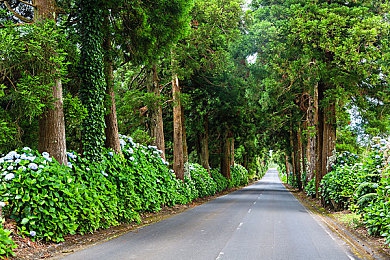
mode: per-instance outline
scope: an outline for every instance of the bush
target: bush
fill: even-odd
[[[41,239],[57,241],[63,241],[63,234],[74,234],[79,226],[76,224],[78,211],[74,206],[73,201],[81,200],[81,195],[83,191],[74,185],[75,180],[72,176],[68,167],[59,165],[56,161],[51,159],[47,153],[41,155],[34,151],[28,148],[24,148],[20,151],[13,151],[9,153],[4,157],[0,159],[0,170],[4,173],[0,177],[0,200],[9,203],[4,208],[4,213],[17,222],[21,232],[24,234]]]
[[[352,198],[357,185],[356,181],[357,177],[355,172],[356,170],[354,166],[346,165],[341,165],[329,173],[325,175],[321,181],[320,186],[320,190],[321,196],[326,206],[330,207],[337,211],[345,209],[349,207],[351,199]]]
[[[249,179],[248,176],[249,174],[247,170],[242,166],[238,164],[234,164],[231,168],[231,178],[229,181],[228,187],[230,188],[235,187],[246,185],[249,183]]]
[[[369,205],[363,208],[363,219],[368,229],[368,232],[373,235],[379,235],[383,236],[386,240],[386,244],[390,244],[390,189],[390,177],[389,170],[387,167],[387,172],[385,172],[383,177],[380,182],[376,191],[376,195]]]
[[[224,190],[228,187],[228,180],[216,169],[212,169],[211,171],[211,175],[213,179],[216,183],[217,187],[217,192],[220,192]]]
[[[16,247],[15,243],[14,242],[10,237],[10,235],[11,231],[4,229],[2,225],[4,220],[0,218],[0,258],[4,257],[5,256],[6,258],[10,256],[14,256],[13,248],[14,250]]]
[[[310,180],[307,184],[304,189],[306,193],[306,195],[312,197],[313,199],[316,195],[316,189],[315,182],[315,178],[314,178]]]
[[[177,191],[177,181],[173,171],[169,170],[167,162],[161,158],[161,152],[154,146],[144,146],[134,142],[131,137],[121,136],[121,143],[123,154],[126,159],[130,169],[131,175],[133,175],[134,187],[135,191],[139,197],[141,203],[140,208],[144,211],[151,211],[151,212],[160,210],[163,205],[174,205],[178,200],[182,200]]]
[[[186,174],[189,175],[191,180],[192,180],[198,193],[199,197],[203,197],[210,196],[215,194],[217,190],[217,186],[216,182],[212,179],[207,170],[200,165],[195,163],[191,163],[188,167],[188,171],[190,171]]]

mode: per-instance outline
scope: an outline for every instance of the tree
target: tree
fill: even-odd
[[[316,132],[316,175],[317,189],[321,179],[330,169],[331,158],[335,151],[337,116],[337,111],[360,95],[369,98],[370,89],[385,91],[382,84],[378,84],[383,68],[382,55],[387,52],[388,23],[384,19],[384,5],[363,1],[356,3],[328,1],[321,1],[317,3],[311,3],[304,1],[292,0],[283,2],[273,1],[253,1],[254,15],[254,24],[251,31],[256,46],[257,56],[256,64],[263,72],[260,83],[267,88],[266,96],[270,97],[272,93],[282,93],[273,105],[276,109],[279,105],[278,102],[283,99],[294,101],[290,97],[297,100],[295,110],[301,105],[299,101],[304,93],[308,93],[313,101],[315,114],[307,125],[311,130],[315,122]],[[293,109],[292,102],[290,108]]]
[[[234,133],[235,129],[234,122],[231,118],[240,118],[231,112],[235,110],[234,94],[239,85],[237,80],[232,75],[236,74],[241,76],[236,69],[230,49],[232,42],[240,38],[242,25],[242,11],[241,7],[242,1],[226,1],[214,0],[212,1],[197,1],[192,11],[192,29],[190,35],[178,45],[178,56],[182,57],[180,63],[185,70],[184,77],[188,82],[182,92],[190,95],[192,100],[190,111],[190,131],[197,140],[191,140],[192,144],[197,144],[199,160],[206,169],[210,168],[209,153],[209,130],[214,132],[216,136],[224,136],[228,138],[217,138],[213,141],[219,141],[216,149],[220,155],[218,159],[218,165],[224,165],[224,173],[229,177],[234,151]],[[223,147],[229,148],[229,152],[222,153]],[[223,162],[225,156],[229,163]],[[230,142],[227,147],[224,142]]]
[[[61,77],[56,78],[52,88],[52,93],[54,102],[52,108],[47,109],[40,119],[39,124],[39,142],[38,149],[41,153],[45,151],[52,155],[58,161],[62,164],[67,164],[65,128],[62,93],[62,86]],[[35,11],[34,16],[36,22],[42,22],[46,20],[52,20],[56,21],[57,12],[57,8],[55,0],[39,0],[35,2]],[[62,68],[55,68],[51,74],[58,75]],[[55,56],[59,56],[55,53],[51,53]]]
[[[66,151],[65,128],[63,108],[61,75],[64,69],[63,61],[64,57],[64,53],[58,53],[59,46],[57,42],[61,41],[55,25],[57,12],[56,2],[53,0],[36,0],[33,5],[30,1],[22,2],[18,1],[12,4],[7,1],[2,1],[7,8],[12,14],[15,20],[20,20],[24,22],[35,22],[44,29],[51,31],[51,35],[44,33],[49,39],[41,38],[41,49],[37,49],[40,53],[41,57],[32,55],[30,57],[35,64],[27,70],[23,71],[22,66],[16,68],[22,74],[21,78],[15,80],[22,84],[24,76],[28,78],[29,84],[36,85],[36,84],[51,85],[52,94],[44,93],[42,97],[45,108],[39,116],[39,135],[38,150],[41,152],[48,152],[63,165],[67,163]],[[11,78],[15,76],[13,75],[8,79],[8,84],[13,84]],[[30,49],[26,49],[26,53],[34,50],[34,48]],[[36,30],[36,34],[43,33]],[[23,76],[28,70],[28,75]],[[36,83],[31,81],[36,79]],[[51,25],[53,28],[46,27]],[[28,61],[24,59],[23,63]]]

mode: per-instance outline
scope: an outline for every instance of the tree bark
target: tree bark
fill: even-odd
[[[54,0],[35,0],[34,20],[36,22],[46,20],[46,19],[55,20],[57,19],[57,8],[56,1]]]
[[[185,120],[184,109],[182,105],[181,110],[181,115],[182,133],[183,151],[183,157],[184,163],[185,165],[188,161],[188,148],[186,134],[186,127]]]
[[[296,131],[296,154],[297,154],[296,158],[296,162],[297,170],[296,168],[297,174],[296,173],[297,178],[297,182],[298,188],[300,190],[302,190],[302,172],[304,168],[303,167],[303,147],[301,135],[302,135],[300,126],[298,129],[298,131]]]
[[[177,74],[173,74],[172,81],[172,86],[173,104],[174,102],[173,111],[173,152],[173,169],[178,179],[184,180],[184,165],[183,144],[183,135],[182,130],[183,132],[182,121],[182,108],[180,98],[180,93],[181,93]]]
[[[316,192],[317,198],[319,195],[319,189],[320,183],[322,179],[330,170],[330,158],[335,151],[336,133],[336,112],[334,104],[327,104],[327,107],[319,107],[318,112],[317,145],[317,155],[316,178]],[[324,95],[326,88],[325,84],[320,83],[318,86],[318,98],[319,104],[324,99]]]
[[[153,93],[157,98],[155,103],[149,108],[150,114],[150,134],[154,141],[154,145],[156,145],[158,149],[162,151],[161,157],[165,159],[165,142],[164,133],[163,118],[162,107],[159,99],[160,95],[160,87],[156,64],[155,63],[152,67],[150,76],[152,80],[148,86],[148,92]]]
[[[121,149],[119,139],[119,133],[117,120],[116,107],[115,95],[114,86],[113,64],[110,52],[112,48],[111,45],[111,41],[110,37],[107,32],[103,43],[103,47],[105,51],[104,60],[106,87],[106,93],[109,100],[108,114],[105,115],[105,136],[106,134],[105,144],[106,148],[112,148],[116,154],[121,154]],[[105,17],[105,23],[108,24],[108,19]]]
[[[67,164],[66,147],[65,125],[63,108],[62,91],[62,87],[61,80],[57,79],[52,90],[55,101],[53,105],[53,109],[47,109],[41,117],[39,121],[39,139],[38,148],[39,152],[47,152],[53,157],[61,164]]]
[[[233,133],[229,130],[228,130],[223,141],[222,147],[221,168],[221,174],[228,179],[232,178],[231,177],[231,167],[234,163],[234,140]]]
[[[63,108],[62,87],[62,83],[60,77],[53,82],[52,93],[54,100],[53,108],[48,108],[41,117],[39,121],[39,137],[38,150],[41,152],[47,152],[61,164],[67,164],[66,147],[65,125]],[[56,2],[53,0],[37,0],[35,3],[35,14],[34,21],[52,20],[56,20]]]
[[[307,181],[309,181],[315,177],[316,161],[316,149],[317,143],[316,138],[317,134],[316,132],[316,128],[318,121],[318,91],[316,85],[314,91],[314,96],[309,103],[310,105],[306,117],[307,115],[306,121],[307,125],[306,130],[307,128],[307,144],[306,148],[307,168],[306,166],[307,172]]]
[[[209,154],[209,130],[208,126],[209,124],[208,119],[208,115],[204,115],[203,118],[203,131],[201,131],[198,135],[200,146],[200,161],[202,166],[210,173]]]

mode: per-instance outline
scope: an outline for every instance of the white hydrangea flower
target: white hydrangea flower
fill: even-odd
[[[7,173],[9,174],[5,175],[4,179],[5,179],[6,181],[11,180],[16,176],[12,173]]]
[[[28,165],[28,169],[29,168],[33,170],[37,170],[38,169],[38,165],[35,163],[31,163]]]

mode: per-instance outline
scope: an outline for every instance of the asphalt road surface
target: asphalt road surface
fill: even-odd
[[[185,260],[232,259],[236,260],[257,259],[270,260],[274,259],[303,260],[311,260],[324,259],[328,260],[357,259],[348,249],[345,244],[334,235],[299,203],[291,193],[284,188],[275,169],[271,169],[261,180],[240,190],[218,198],[207,203],[161,221],[142,228],[111,240],[74,253],[63,258],[68,260],[107,259],[142,259]]]

